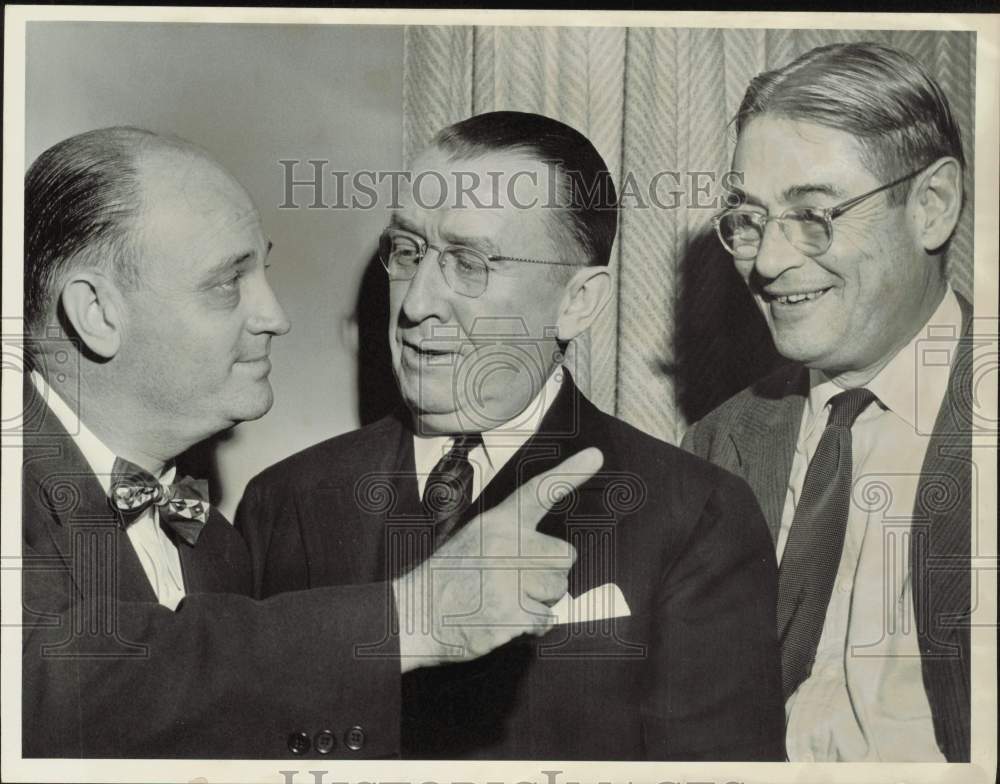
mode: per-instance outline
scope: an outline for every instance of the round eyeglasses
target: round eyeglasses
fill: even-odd
[[[497,255],[489,255],[468,247],[459,245],[430,245],[423,237],[391,226],[383,232],[380,238],[378,256],[391,281],[407,281],[415,277],[420,263],[430,249],[438,251],[437,261],[447,285],[458,294],[472,298],[480,297],[488,287],[490,262],[507,261],[562,266],[580,266],[574,263]]]
[[[818,256],[826,252],[831,246],[833,237],[833,221],[853,207],[873,196],[911,179],[924,170],[919,169],[907,175],[830,208],[798,207],[787,210],[779,216],[769,216],[765,213],[741,208],[727,211],[713,218],[714,227],[723,246],[736,258],[742,260],[754,259],[758,254],[768,222],[777,222],[784,236],[793,247],[810,257]]]

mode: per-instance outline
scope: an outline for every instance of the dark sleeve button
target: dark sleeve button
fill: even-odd
[[[363,730],[360,726],[354,726],[346,731],[344,741],[346,746],[353,751],[358,751],[363,748],[365,741],[365,734]]]
[[[314,745],[317,752],[324,755],[328,754],[334,749],[336,742],[334,734],[327,729],[316,734],[314,741]]]
[[[297,732],[289,735],[288,740],[288,748],[293,754],[300,755],[304,754],[309,751],[311,744],[310,738],[308,734],[304,732]]]

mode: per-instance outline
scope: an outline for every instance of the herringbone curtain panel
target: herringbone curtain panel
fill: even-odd
[[[477,113],[498,110],[534,111],[566,122],[588,136],[609,165],[624,203],[612,265],[618,296],[586,339],[574,342],[567,361],[581,387],[597,405],[656,436],[676,443],[687,425],[768,370],[775,359],[768,335],[729,259],[710,232],[720,194],[719,176],[729,169],[735,139],[729,125],[752,76],[785,64],[815,46],[844,41],[879,41],[915,55],[942,84],[960,124],[970,173],[973,169],[975,35],[967,32],[784,30],[738,30],[639,28],[419,26],[406,29],[404,71],[404,159],[408,162],[444,126]],[[972,176],[967,177],[967,206],[950,251],[949,268],[955,290],[972,299]]]

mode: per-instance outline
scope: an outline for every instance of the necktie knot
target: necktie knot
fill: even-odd
[[[469,453],[477,447],[483,444],[482,433],[464,433],[456,436],[452,446],[448,454],[457,458],[467,459]]]
[[[161,524],[193,546],[207,521],[209,508],[207,481],[184,477],[172,484],[164,484],[146,470],[122,458],[116,458],[112,471],[112,481],[109,493],[109,500],[113,508],[119,513],[122,523],[126,528],[137,520],[150,506],[158,509]]]
[[[830,399],[830,413],[828,421],[828,426],[851,429],[859,415],[873,402],[877,400],[877,396],[867,388],[859,387],[839,393]]]
[[[429,475],[425,486],[422,502],[424,508],[435,522],[435,541],[439,544],[453,533],[463,513],[471,503],[474,470],[467,456],[472,450],[484,443],[480,433],[469,433],[456,436],[451,448],[438,462]]]

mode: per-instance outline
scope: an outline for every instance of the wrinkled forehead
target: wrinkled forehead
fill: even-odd
[[[818,188],[848,192],[868,183],[877,181],[862,160],[863,149],[855,137],[844,131],[797,119],[765,114],[752,119],[742,131],[737,141],[733,159],[733,170],[742,176],[743,188],[749,195],[781,201],[783,196],[804,188]]]
[[[527,155],[510,152],[490,152],[469,157],[456,157],[438,147],[431,147],[416,158],[400,189],[401,212],[419,212],[428,213],[448,211],[461,212],[478,211],[497,214],[524,214],[555,206],[559,182],[555,168]]]

